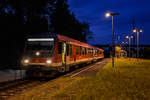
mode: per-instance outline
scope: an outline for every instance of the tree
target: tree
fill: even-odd
[[[20,57],[22,53],[24,46],[25,38],[25,34],[30,33],[30,34],[35,33],[41,33],[50,31],[51,33],[55,33],[64,35],[75,39],[81,41],[85,42],[87,41],[87,37],[91,34],[89,26],[89,24],[85,22],[82,22],[78,21],[74,13],[69,10],[69,5],[67,4],[67,0],[0,0],[0,23],[2,27],[0,27],[0,32],[4,35],[2,36],[1,37],[1,46],[3,50],[1,48],[2,58],[7,58],[2,60],[7,61],[9,61],[9,63],[13,63],[13,65],[15,65],[20,62]],[[10,55],[6,57],[5,53],[6,54]],[[50,21],[48,21],[48,20],[50,16]],[[10,50],[12,51],[10,53],[9,49]],[[50,27],[47,26],[51,25],[50,26]]]
[[[45,9],[47,3],[52,3],[56,0],[35,0],[37,1],[31,0],[0,0],[0,21],[1,26],[2,26],[0,30],[3,35],[1,37],[1,48],[4,48],[2,49],[1,50],[1,56],[3,59],[2,63],[3,61],[4,63],[1,65],[6,64],[11,64],[16,65],[20,63],[20,57],[22,53],[24,46],[25,38],[25,34],[29,32],[43,32],[47,31],[47,22],[45,17],[42,17],[42,15],[47,14],[49,13],[47,9]],[[5,61],[6,61],[8,62],[6,63]],[[41,27],[42,25],[42,29]],[[7,53],[7,57],[6,55]]]
[[[45,7],[48,4],[46,3],[51,3],[55,1],[53,0],[35,0],[37,1],[31,0],[9,0],[9,4],[10,4],[14,7],[16,12],[15,11],[15,16],[17,20],[16,24],[21,28],[19,28],[20,30],[18,31],[23,31],[21,30],[25,31],[25,29],[26,29],[24,25],[25,23],[24,19],[25,20],[26,17],[26,22],[29,24],[27,25],[32,24],[32,19],[33,21],[34,24],[35,20],[33,20],[35,17],[35,19],[39,18],[40,21],[44,21],[42,20],[40,20],[44,18],[42,18],[40,19],[41,15],[48,14],[47,8],[46,10]],[[34,28],[36,26],[32,26],[34,30]]]
[[[50,17],[51,21],[51,26],[50,28],[52,33],[62,34],[63,35],[76,39],[80,41],[86,42],[87,41],[86,38],[91,32],[90,33],[89,24],[85,22],[82,22],[84,23],[78,21],[75,16],[75,14],[70,12],[69,7],[68,3],[67,5],[67,0],[58,0],[53,4],[54,8],[54,9]]]
[[[93,38],[92,35],[93,35],[91,31],[90,32],[90,28],[89,23],[85,22],[83,22],[81,23],[82,31],[82,35],[83,37],[82,38],[83,42],[87,42],[87,39],[92,39]]]

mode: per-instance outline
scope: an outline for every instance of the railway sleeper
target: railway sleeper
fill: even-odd
[[[35,69],[37,70],[33,69],[35,70],[27,70],[26,72],[26,76],[30,79],[46,79],[51,78],[57,75],[59,73],[56,71],[49,71],[43,70],[39,70]]]

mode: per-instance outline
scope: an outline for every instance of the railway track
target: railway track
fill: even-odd
[[[44,81],[31,80],[25,79],[21,79],[23,80],[17,80],[12,82],[8,82],[4,84],[5,83],[1,84],[0,85],[0,100],[7,100],[9,97],[14,96],[23,92],[31,89],[44,83],[46,82]]]
[[[21,80],[17,80],[12,82],[0,83],[0,100],[6,100],[12,96],[14,96],[18,94],[20,94],[25,91],[27,91],[35,87],[45,83],[49,81],[32,80],[27,79],[23,79]],[[82,67],[78,68],[75,69],[77,70],[73,70],[66,73],[64,73],[52,78],[51,80],[50,78],[50,81],[54,79],[58,79],[57,78],[62,76],[63,77],[73,77],[79,74],[84,71],[88,70],[94,66],[96,66],[94,65],[99,63],[94,63],[96,64],[88,64],[87,66],[87,64]]]
[[[47,81],[34,80],[26,79],[21,79],[14,81],[10,82],[0,83],[0,100],[6,100],[10,98],[12,96],[16,96],[14,95],[20,94],[25,91],[27,91],[31,89],[44,83],[49,82]],[[71,73],[75,73],[81,70],[82,70],[87,67],[87,65],[84,67],[78,68],[75,70],[69,71],[71,72],[64,73],[52,78],[53,79],[49,79],[51,80],[55,79],[62,76],[62,77],[70,73],[71,75]]]

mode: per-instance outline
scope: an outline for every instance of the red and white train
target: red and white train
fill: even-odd
[[[99,59],[104,58],[104,50],[96,47],[94,47],[85,43],[72,39],[68,37],[56,34],[52,34],[48,33],[50,34],[32,35],[28,36],[27,39],[25,47],[25,51],[21,61],[22,65],[22,68],[26,69],[28,74],[30,75],[37,76],[46,76],[52,72],[56,71],[61,72],[69,71],[71,67],[77,66],[77,65],[85,63],[89,63],[95,61]]]

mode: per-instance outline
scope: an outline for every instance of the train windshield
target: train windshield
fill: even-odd
[[[45,55],[49,54],[53,54],[54,44],[54,39],[52,38],[45,39],[47,38],[45,38],[41,39],[43,38],[37,39],[33,38],[35,39],[28,39],[26,45],[26,51],[25,49],[26,53],[37,52],[38,51],[43,52],[44,55],[47,51],[47,54]]]

